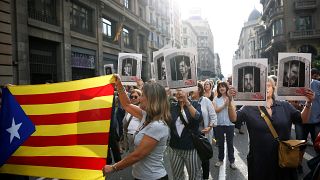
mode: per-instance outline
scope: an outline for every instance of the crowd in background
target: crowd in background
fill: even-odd
[[[232,80],[230,76],[226,81],[219,81],[215,82],[210,80],[198,81],[197,90],[187,92],[183,90],[177,89],[173,91],[168,88],[160,87],[165,90],[170,114],[170,120],[166,125],[169,129],[169,133],[167,145],[167,151],[169,155],[171,168],[174,179],[185,179],[185,175],[183,170],[185,165],[190,179],[208,179],[210,166],[209,159],[201,161],[192,142],[192,133],[203,133],[218,149],[218,160],[214,165],[219,168],[224,162],[224,144],[225,140],[227,144],[228,158],[230,169],[238,169],[235,163],[233,141],[235,128],[238,129],[239,135],[245,133],[240,127],[245,123],[248,129],[250,144],[248,158],[248,175],[249,179],[293,179],[297,179],[297,173],[302,173],[301,162],[304,156],[301,153],[300,166],[296,169],[280,168],[277,162],[277,155],[276,153],[277,145],[264,121],[259,121],[260,115],[258,107],[250,106],[233,106],[233,97],[236,93],[235,88],[232,87]],[[267,106],[262,108],[272,117],[273,124],[278,132],[279,136],[282,140],[295,139],[308,139],[309,133],[314,144],[320,129],[320,72],[316,69],[312,69],[311,73],[312,77],[310,88],[305,88],[305,94],[307,101],[277,101],[275,95],[277,77],[273,75],[268,77],[267,86]],[[114,113],[113,120],[117,122],[115,127],[119,146],[117,151],[113,151],[111,144],[110,146],[114,158],[127,151],[132,153],[139,144],[132,143],[138,128],[141,128],[141,120],[137,119],[124,110],[119,103]],[[138,100],[144,93],[137,93],[144,90],[143,82],[140,80],[136,86],[125,86],[127,101],[141,108]],[[290,137],[293,123],[295,125],[296,137]],[[144,84],[158,84],[152,80]],[[118,166],[119,159],[115,158],[115,165]],[[154,97],[148,101],[159,101]],[[157,170],[150,167],[151,172]],[[164,161],[160,157],[159,161]],[[112,161],[108,161],[110,165]],[[264,165],[261,166],[262,161]]]

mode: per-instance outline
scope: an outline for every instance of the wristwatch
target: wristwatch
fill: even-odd
[[[311,102],[306,102],[305,105],[306,108],[310,108],[312,104]]]

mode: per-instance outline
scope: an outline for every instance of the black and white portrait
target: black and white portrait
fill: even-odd
[[[173,90],[176,89],[183,89],[187,91],[192,91],[196,89],[197,89],[197,78],[196,74],[197,70],[197,52],[196,48],[183,48],[179,49],[171,48],[173,49],[166,50],[164,53],[164,57],[166,67],[167,81],[168,87]]]
[[[234,99],[236,105],[254,105],[256,106],[265,105],[266,101],[266,81],[268,73],[267,69],[268,67],[268,59],[234,59],[233,62],[233,68],[232,83],[238,92]]]
[[[238,83],[238,92],[260,92],[260,69],[256,67],[252,66],[245,66],[247,67],[239,68],[238,71],[238,78],[239,76]]]
[[[284,64],[283,84],[283,87],[304,87],[305,81],[305,63],[300,61],[294,60],[293,61],[289,61],[285,63]]]
[[[132,58],[125,58],[124,60],[123,58],[122,65],[122,76],[136,76],[137,68],[137,60]]]
[[[105,63],[104,68],[105,75],[108,75],[113,74],[113,64],[106,64]]]
[[[304,88],[310,87],[310,75],[311,57],[311,53],[278,53],[278,70],[277,93],[277,98],[280,100],[305,100],[304,92]]]
[[[136,84],[136,80],[141,78],[142,57],[142,54],[128,53],[119,53],[118,62],[118,72],[124,85],[134,85]]]
[[[166,69],[165,65],[164,56],[162,56],[158,58],[157,61],[158,80],[166,80]]]
[[[190,57],[181,55],[182,56],[176,56],[172,58],[175,58],[170,60],[171,74],[171,79],[174,81],[180,80],[184,80],[191,79],[191,70],[190,61]]]

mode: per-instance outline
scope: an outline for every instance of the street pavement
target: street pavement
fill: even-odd
[[[213,144],[213,151],[214,155],[210,162],[210,179],[219,180],[247,180],[247,163],[246,158],[248,151],[248,134],[245,126],[243,126],[244,131],[245,129],[245,134],[239,134],[237,130],[235,130],[234,143],[234,148],[235,162],[237,169],[235,170],[231,169],[227,160],[227,155],[225,152],[224,166],[220,167],[221,168],[213,166],[218,160],[217,155],[218,157],[218,148]],[[111,180],[133,180],[131,173],[132,168],[130,167],[120,171],[112,174],[106,177],[106,179]],[[299,180],[302,180],[303,178],[309,171],[307,167],[306,162],[315,156],[315,153],[312,146],[307,146],[306,153],[305,152],[303,163],[304,173],[299,175]],[[168,157],[166,152],[165,157],[165,165],[170,179],[173,180]],[[292,136],[295,137],[294,130],[292,128]],[[187,176],[187,172],[185,168],[185,173]]]

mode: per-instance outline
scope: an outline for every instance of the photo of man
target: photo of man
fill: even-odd
[[[305,70],[305,64],[302,62],[296,60],[292,60],[294,61],[291,61],[284,63],[284,68],[283,83],[283,87],[304,87],[304,82],[305,76],[304,78]]]
[[[184,80],[191,79],[191,75],[190,58],[187,56],[176,56],[174,58],[176,59],[172,60],[171,58],[170,62],[171,68],[171,73],[172,79],[173,81],[180,80]]]
[[[161,57],[157,59],[157,64],[158,70],[157,74],[158,72],[158,80],[166,80],[166,74],[165,63],[164,58],[162,55]]]
[[[112,74],[112,70],[110,66],[105,66],[105,71],[106,75]]]
[[[240,92],[260,92],[260,69],[256,67],[250,66],[246,66],[248,67],[240,68],[238,72],[239,77],[238,90]]]
[[[136,65],[137,67],[136,62],[137,64],[136,60],[135,60],[131,58],[127,58],[123,60],[122,65],[122,76],[136,76]]]

